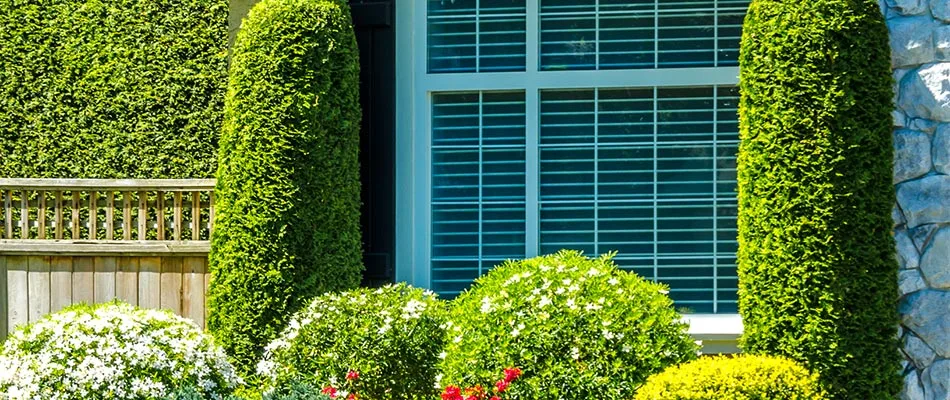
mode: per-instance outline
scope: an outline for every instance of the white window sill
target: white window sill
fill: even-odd
[[[739,336],[743,333],[743,325],[740,315],[736,314],[689,314],[683,316],[683,319],[690,324],[689,332],[697,341],[702,341],[703,353],[708,354],[731,354],[739,352],[737,345]]]

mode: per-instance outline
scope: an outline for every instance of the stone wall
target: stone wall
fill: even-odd
[[[894,180],[897,191],[897,203],[894,210],[895,236],[901,270],[899,276],[902,350],[905,357],[904,388],[900,399],[950,399],[950,0],[881,0],[890,32],[897,108],[893,114],[895,155]]]

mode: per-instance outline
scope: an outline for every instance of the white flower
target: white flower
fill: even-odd
[[[491,312],[492,310],[492,304],[491,299],[487,296],[483,298],[482,298],[480,310],[481,312],[486,314]]]
[[[520,335],[521,331],[525,329],[525,325],[522,323],[520,323],[516,328],[511,331],[511,335],[512,337],[516,337]]]
[[[575,360],[578,360],[580,357],[580,352],[579,348],[575,347],[574,346],[571,350],[571,358]]]
[[[540,308],[542,308],[548,305],[552,304],[552,300],[546,296],[542,296],[538,304]]]
[[[115,400],[165,397],[169,389],[187,381],[195,382],[211,397],[241,383],[222,351],[191,321],[174,315],[167,311],[143,310],[121,303],[107,303],[91,307],[83,306],[56,313],[12,333],[0,352],[0,397],[11,399],[40,399],[70,400],[94,397],[98,393],[110,393]],[[257,366],[267,372],[267,363]]]

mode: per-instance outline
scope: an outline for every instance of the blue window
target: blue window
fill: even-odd
[[[617,263],[643,277],[667,283],[678,308],[699,314],[736,313],[736,187],[738,44],[748,0],[430,0],[412,4],[404,23],[425,18],[403,34],[399,51],[406,55],[397,107],[405,111],[399,119],[397,182],[404,182],[397,197],[400,248],[412,249],[397,260],[397,275],[451,298],[469,286],[473,280],[506,259],[528,257],[572,248],[591,254],[617,252]]]

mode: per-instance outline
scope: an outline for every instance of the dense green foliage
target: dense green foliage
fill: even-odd
[[[220,143],[216,219],[210,258],[212,277],[209,298],[209,326],[242,373],[249,374],[262,354],[264,345],[276,337],[292,314],[323,292],[354,288],[360,283],[362,267],[359,219],[360,191],[358,164],[360,113],[358,98],[358,52],[347,3],[339,0],[263,0],[250,11],[234,44],[225,109],[225,121]]]
[[[205,400],[205,397],[193,386],[187,386],[179,389],[173,393],[162,398],[162,400]],[[226,395],[219,400],[244,400],[243,398],[235,395]]]
[[[12,400],[42,399],[59,400],[133,400],[162,398],[179,388],[195,388],[198,399],[216,399],[231,393],[240,381],[221,348],[192,321],[175,315],[166,310],[140,309],[124,303],[115,301],[91,306],[82,304],[71,306],[29,324],[20,325],[0,347],[0,398]]]
[[[441,384],[468,387],[476,385],[489,386],[497,381],[499,373],[509,367],[521,368],[525,373],[506,393],[505,398],[510,400],[587,399],[629,399],[648,376],[674,364],[695,358],[697,348],[666,295],[664,287],[617,268],[609,255],[590,259],[577,252],[563,251],[556,254],[520,261],[508,261],[477,280],[472,288],[453,301],[448,330],[449,340]]]
[[[659,374],[650,377],[646,384],[638,390],[635,400],[821,400],[826,398],[820,386],[818,375],[810,372],[796,362],[773,356],[748,356],[704,358],[669,368]]]
[[[321,392],[321,389],[311,384],[303,382],[294,382],[278,390],[270,392],[263,396],[263,400],[330,400],[331,397]]]
[[[317,387],[358,394],[359,398],[369,400],[430,400],[436,393],[437,368],[446,340],[444,330],[446,307],[433,293],[401,284],[375,289],[359,289],[339,294],[327,294],[317,298],[291,320],[283,334],[268,346],[263,360],[258,366],[258,372],[266,379],[266,388],[284,389],[290,383],[300,381],[310,382]]]
[[[330,397],[321,393],[321,389],[309,384],[301,382],[294,382],[282,390],[270,392],[263,396],[259,393],[251,393],[246,396],[236,395],[231,395],[225,396],[220,400],[326,400],[330,400]],[[199,392],[192,387],[187,387],[179,390],[171,395],[166,397],[165,400],[205,400]]]
[[[746,19],[741,48],[740,152],[738,157],[740,310],[746,331],[741,343],[746,352],[784,355],[819,373],[833,396],[839,399],[894,399],[900,386],[896,330],[897,273],[890,217],[893,203],[891,117],[893,95],[887,30],[876,0],[753,0]]]
[[[227,0],[52,0],[32,1],[0,0],[0,154],[4,155],[0,168],[1,177],[114,178],[211,178],[216,168],[215,154],[222,121],[227,69]]]

